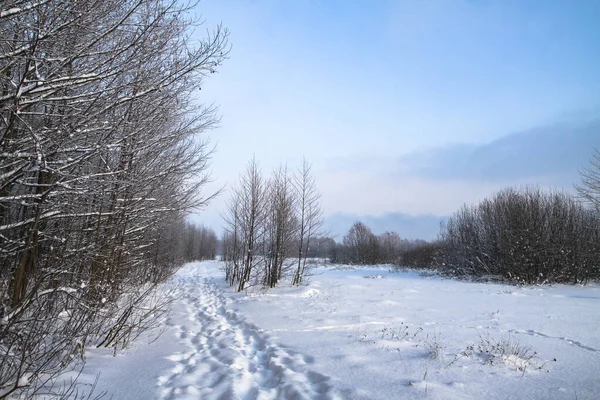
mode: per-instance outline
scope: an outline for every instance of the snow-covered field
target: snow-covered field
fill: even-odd
[[[140,341],[135,349],[116,358],[100,350],[90,350],[82,379],[89,382],[100,372],[98,388],[117,399],[520,399],[600,399],[600,286],[595,284],[584,287],[564,285],[521,287],[484,283],[472,283],[422,276],[414,272],[391,273],[387,267],[342,269],[320,267],[314,270],[307,285],[297,288],[285,286],[267,291],[235,293],[226,285],[218,262],[188,263],[174,278],[177,296],[163,335],[151,343]]]

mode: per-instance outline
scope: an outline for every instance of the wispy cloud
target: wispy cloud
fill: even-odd
[[[409,154],[400,160],[404,174],[422,178],[442,180],[460,179],[465,181],[514,182],[528,182],[532,184],[553,185],[570,189],[579,179],[578,170],[585,166],[593,148],[600,146],[600,119],[584,124],[559,124],[510,135],[486,144],[476,145],[452,145]]]
[[[433,238],[439,228],[431,223],[432,215],[439,219],[452,214],[463,204],[474,204],[506,187],[538,186],[544,188],[554,188],[572,191],[573,185],[579,181],[579,170],[587,165],[593,147],[600,147],[600,119],[589,122],[574,124],[562,123],[509,135],[485,144],[454,144],[410,153],[397,159],[370,157],[349,157],[337,159],[320,172],[318,178],[323,194],[323,204],[327,214],[343,213],[344,218],[332,218],[333,229],[339,233],[339,227],[354,219],[368,220],[375,224],[374,229],[380,230],[391,225],[395,221],[400,224],[397,230],[407,229],[406,220],[413,225],[418,221],[422,222],[421,231],[410,228],[410,232],[419,232],[426,238]]]

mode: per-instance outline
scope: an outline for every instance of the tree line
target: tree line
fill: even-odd
[[[381,264],[408,265],[408,256],[413,250],[425,245],[427,242],[423,240],[413,240],[403,239],[397,232],[391,231],[387,231],[379,235],[375,235],[370,228],[360,221],[356,221],[351,227],[340,243],[334,241],[330,244],[328,249],[330,262],[354,265],[370,265]]]
[[[264,178],[254,157],[248,164],[246,171],[240,176],[239,185],[233,189],[224,218],[226,226],[222,241],[226,280],[240,292],[250,286],[261,285],[267,287],[273,287],[285,277],[289,276],[293,285],[301,284],[308,271],[307,266],[308,251],[313,245],[313,241],[321,235],[323,220],[320,205],[320,198],[310,164],[305,160],[294,174],[283,165],[272,172],[269,178]]]
[[[187,16],[191,5],[172,0],[5,0],[0,7],[0,398],[51,394],[50,381],[82,355],[86,345],[121,348],[145,325],[153,314],[145,307],[152,286],[167,279],[184,259],[206,251],[197,249],[186,252],[180,242],[186,231],[199,233],[185,224],[185,212],[206,203],[212,197],[200,191],[207,181],[211,147],[199,134],[212,127],[217,120],[214,108],[198,105],[194,99],[206,75],[213,73],[227,56],[227,32],[219,27],[195,44],[190,39],[192,22]]]

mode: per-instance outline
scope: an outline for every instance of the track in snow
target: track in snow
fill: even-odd
[[[172,370],[159,378],[160,398],[164,400],[179,399],[241,399],[245,400],[262,399],[337,399],[342,397],[328,383],[330,378],[311,370],[312,357],[303,355],[270,342],[269,337],[231,310],[225,308],[226,301],[219,289],[209,278],[186,276],[181,285],[180,313],[169,320],[168,324],[174,327],[180,340],[189,348],[185,352],[172,355],[170,359],[176,363]]]
[[[564,341],[571,345],[575,346],[588,351],[600,353],[600,350],[594,348],[583,344],[580,342],[563,336],[561,337],[555,336],[551,336],[531,329],[527,330],[516,330],[508,330],[509,333],[522,334],[533,336],[538,336],[546,338],[559,340]]]

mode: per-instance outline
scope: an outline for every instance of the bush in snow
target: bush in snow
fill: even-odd
[[[434,333],[426,335],[426,338],[420,341],[420,346],[424,348],[428,356],[433,359],[439,359],[442,357],[442,353],[444,349],[443,337],[440,333],[434,332]]]
[[[413,246],[401,254],[399,260],[398,265],[400,266],[418,269],[430,269],[437,268],[436,257],[439,250],[439,246],[437,242],[425,242],[421,243],[417,243]]]

